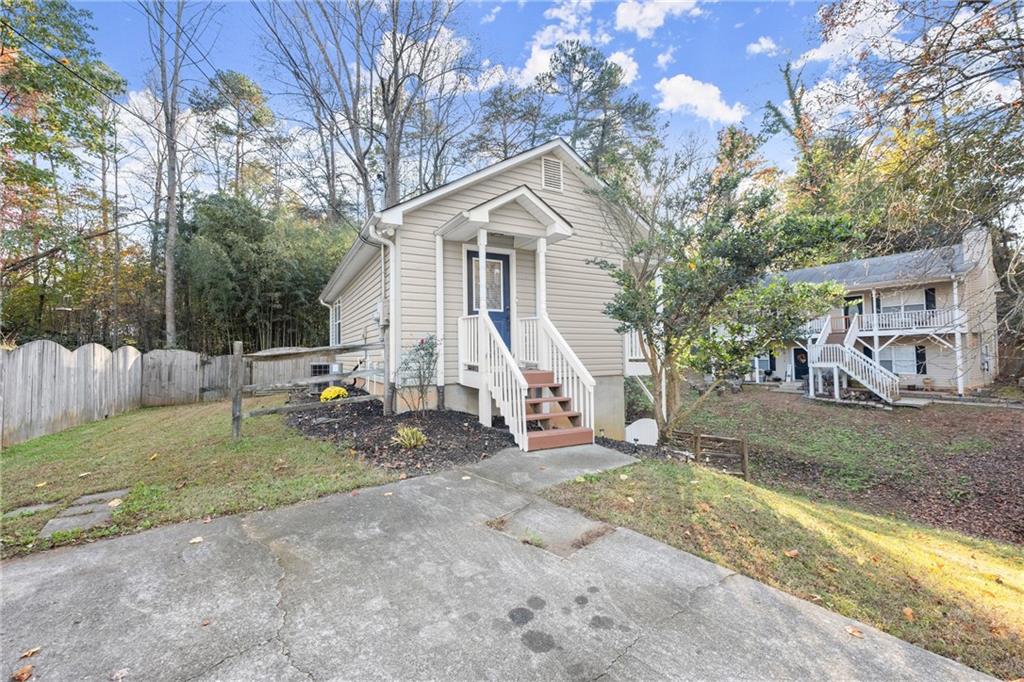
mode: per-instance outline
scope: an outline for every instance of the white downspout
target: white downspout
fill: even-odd
[[[395,375],[397,363],[397,346],[396,331],[393,326],[397,316],[396,294],[397,286],[397,253],[395,243],[389,238],[382,235],[377,229],[379,222],[379,214],[370,221],[368,228],[368,235],[370,240],[387,248],[389,257],[388,286],[387,290],[388,306],[388,321],[381,324],[385,339],[385,363],[384,410],[385,414],[392,414],[394,403]]]
[[[436,377],[436,400],[438,409],[444,409],[445,365],[445,348],[444,279],[443,261],[444,241],[442,235],[435,235],[435,306],[436,328],[435,333],[437,354]]]

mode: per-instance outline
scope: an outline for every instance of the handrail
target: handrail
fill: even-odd
[[[853,348],[859,333],[859,321],[860,315],[855,313],[849,320],[847,330],[844,339],[844,344],[846,347]]]
[[[516,443],[523,449],[527,449],[526,402],[528,383],[489,315],[481,315],[487,334],[487,370],[489,393],[497,404],[506,424]]]
[[[540,316],[540,327],[543,337],[541,354],[542,362],[547,365],[543,369],[551,370],[554,374],[555,382],[562,384],[564,394],[572,398],[573,407],[581,413],[581,425],[593,429],[594,425],[594,396],[595,380],[555,326],[545,314]]]
[[[892,403],[899,395],[899,377],[874,360],[847,346],[838,344],[826,344],[821,347],[817,363],[836,366],[862,383],[886,401]]]
[[[880,331],[914,329],[932,329],[949,327],[963,324],[963,315],[961,311],[954,308],[941,308],[910,311],[872,313],[864,316],[862,329],[866,331]]]
[[[529,317],[519,318],[513,355],[524,363],[535,364],[539,363],[539,349],[540,345],[539,334],[539,317]]]

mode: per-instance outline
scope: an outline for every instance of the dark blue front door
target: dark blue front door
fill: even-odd
[[[489,315],[507,347],[511,348],[511,313],[510,260],[509,255],[487,253],[487,294],[488,300],[486,306]],[[468,314],[478,314],[479,278],[478,251],[467,251],[467,296]]]

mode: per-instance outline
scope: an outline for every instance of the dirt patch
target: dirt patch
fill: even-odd
[[[466,413],[446,410],[431,410],[385,417],[379,400],[364,403],[325,405],[321,408],[290,414],[288,423],[309,437],[334,442],[352,449],[369,463],[410,476],[427,474],[477,462],[515,443],[508,432],[481,426],[475,416]],[[418,427],[427,438],[427,445],[414,449],[403,449],[391,441],[398,426]]]

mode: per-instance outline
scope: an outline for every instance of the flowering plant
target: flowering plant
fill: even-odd
[[[330,386],[323,390],[320,395],[320,402],[326,402],[338,399],[348,398],[348,392],[344,387]]]

